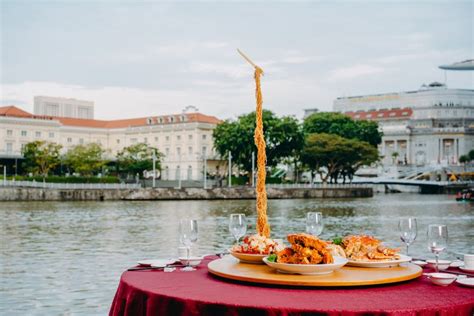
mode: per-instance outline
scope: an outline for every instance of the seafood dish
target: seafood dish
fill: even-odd
[[[259,254],[266,255],[275,253],[283,249],[283,246],[274,240],[258,234],[248,236],[244,237],[242,244],[236,245],[231,248],[231,252],[241,253],[248,254]]]
[[[347,258],[352,261],[377,261],[396,260],[400,259],[400,255],[397,253],[401,250],[398,248],[389,248],[383,245],[381,241],[373,236],[363,235],[352,235],[342,238],[342,248],[343,248]]]
[[[290,243],[292,245],[276,253],[276,263],[299,264],[330,264],[334,262],[334,258],[331,251],[328,247],[328,243],[314,236],[305,233],[291,234],[286,237]]]

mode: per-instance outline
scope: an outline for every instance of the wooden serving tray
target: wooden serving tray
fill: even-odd
[[[315,287],[324,286],[329,287],[342,286],[346,287],[351,286],[371,285],[395,283],[410,280],[419,277],[422,273],[422,268],[409,262],[400,266],[388,268],[370,268],[348,267],[346,266],[327,275],[308,275],[286,274],[280,273],[264,264],[262,265],[241,263],[232,256],[227,256],[213,261],[208,264],[208,269],[210,273],[224,278],[241,281],[255,283],[284,285],[295,286],[306,286]]]

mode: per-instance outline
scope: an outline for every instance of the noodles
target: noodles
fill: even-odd
[[[265,147],[266,147],[263,129],[263,111],[262,106],[263,102],[260,83],[260,77],[263,73],[263,71],[260,67],[256,66],[254,76],[256,84],[256,126],[254,134],[254,139],[257,150],[257,172],[256,195],[257,223],[257,233],[266,237],[270,237],[270,228],[267,216],[267,196],[265,184],[266,176],[266,156]]]

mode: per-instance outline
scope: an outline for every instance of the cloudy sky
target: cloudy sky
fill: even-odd
[[[472,1],[368,2],[356,1],[210,2],[64,1],[43,1],[1,0],[1,82],[0,101],[1,105],[14,104],[32,112],[33,95],[63,96],[95,101],[96,118],[119,118],[178,113],[187,105],[196,105],[203,113],[229,118],[253,110],[254,104],[252,69],[235,51],[239,47],[264,69],[263,88],[264,106],[280,114],[290,114],[301,118],[304,107],[330,111],[335,97],[419,89],[422,83],[444,80],[444,73],[437,66],[474,57],[473,19],[474,6]],[[448,72],[448,87],[474,89],[473,72]]]

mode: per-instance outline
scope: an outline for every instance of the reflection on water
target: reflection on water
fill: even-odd
[[[232,243],[233,239],[228,233],[227,220],[230,213],[244,213],[248,216],[251,230],[255,230],[254,200],[236,201],[224,201],[66,202],[14,202],[0,203],[1,229],[0,235],[1,247],[0,314],[36,315],[67,314],[103,315],[107,313],[122,272],[140,259],[159,257],[175,256],[178,245],[177,226],[180,218],[188,216],[199,220],[199,239],[194,252],[202,254],[219,252]],[[429,223],[448,223],[450,240],[449,251],[474,253],[474,211],[473,204],[455,202],[453,197],[440,195],[433,196],[412,194],[380,195],[366,199],[314,200],[269,200],[269,214],[273,238],[284,238],[287,233],[303,231],[305,213],[314,210],[322,211],[325,218],[325,226],[322,237],[327,238],[353,233],[368,233],[381,237],[393,246],[402,246],[398,233],[398,218],[405,216],[418,217],[419,235],[410,251],[421,257],[429,256],[426,245],[426,228]]]

